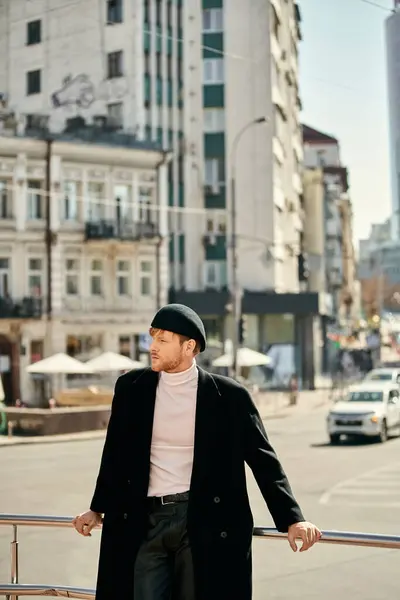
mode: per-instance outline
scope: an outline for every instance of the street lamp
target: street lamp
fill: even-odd
[[[230,167],[231,171],[230,184],[230,190],[231,196],[230,201],[231,241],[230,245],[231,249],[231,287],[230,291],[232,311],[234,324],[233,338],[232,343],[233,360],[232,371],[233,377],[237,379],[238,373],[237,354],[239,346],[239,326],[241,315],[241,305],[242,293],[239,287],[237,274],[238,270],[237,238],[236,229],[237,210],[236,207],[236,162],[238,145],[244,133],[252,127],[259,124],[268,123],[267,117],[260,117],[251,121],[241,128],[236,135],[233,141],[230,158]]]

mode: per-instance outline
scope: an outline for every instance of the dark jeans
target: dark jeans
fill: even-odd
[[[145,540],[139,550],[135,565],[134,600],[194,600],[195,596],[193,566],[187,531],[187,502],[161,506],[149,506],[149,527]]]

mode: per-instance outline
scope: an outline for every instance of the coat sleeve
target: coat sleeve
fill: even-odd
[[[111,477],[113,472],[113,467],[116,451],[115,445],[118,441],[117,425],[119,408],[121,400],[121,381],[119,377],[115,386],[111,409],[111,413],[107,429],[106,437],[103,449],[98,476],[93,497],[90,506],[91,510],[98,513],[105,513],[107,509],[108,501],[110,490]]]
[[[301,510],[293,494],[287,477],[276,453],[270,443],[259,413],[249,393],[242,389],[243,399],[241,403],[242,411],[241,419],[243,426],[244,448],[244,457],[246,462],[251,469],[277,528],[280,532],[287,532],[290,525],[305,520]]]

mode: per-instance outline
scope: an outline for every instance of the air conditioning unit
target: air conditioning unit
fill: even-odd
[[[48,115],[36,114],[26,114],[26,125],[27,129],[33,129],[44,130],[48,128],[49,120],[50,117]]]
[[[122,125],[120,119],[115,117],[107,116],[105,126],[106,129],[110,130],[115,131],[122,128]]]
[[[219,184],[217,183],[210,184],[208,184],[204,185],[204,193],[207,195],[216,195],[219,193],[220,189]]]
[[[216,245],[217,241],[217,237],[215,233],[213,232],[207,232],[203,237],[203,243],[206,245]]]
[[[107,122],[107,116],[105,115],[94,115],[93,118],[93,125],[96,127],[100,128],[104,128]]]

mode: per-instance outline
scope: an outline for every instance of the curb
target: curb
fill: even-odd
[[[6,440],[2,441],[0,436],[0,448],[20,445],[43,444],[79,441],[86,441],[104,439],[107,430],[99,430],[95,432],[93,431],[82,432],[75,434],[64,434],[48,436],[26,437],[13,437],[10,441],[7,437]]]
[[[78,434],[65,434],[49,436],[27,437],[13,437],[10,441],[7,437],[3,442],[0,436],[0,448],[4,448],[24,445],[60,443],[64,442],[85,441],[104,439],[107,430],[100,430],[95,434],[91,431]],[[277,419],[282,419],[288,417],[288,413],[271,413],[267,415],[261,415],[262,421]]]
[[[0,448],[6,447],[35,444],[46,444],[79,441],[88,441],[101,439],[105,439],[106,429],[103,430],[89,431],[72,434],[57,434],[49,436],[27,437],[14,437],[10,440],[5,436],[3,441],[0,435]],[[261,414],[261,418],[263,421],[287,418],[295,413],[289,412],[283,412],[282,409],[277,412],[270,412],[266,414]],[[327,404],[326,402],[322,402],[313,406],[312,408],[319,408]]]

